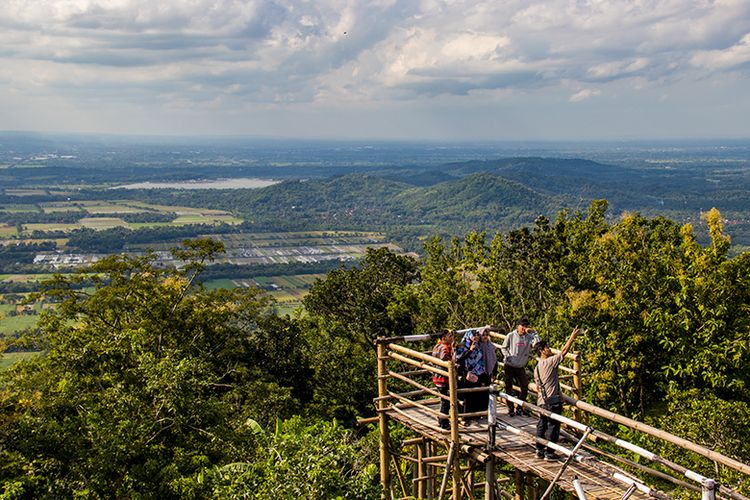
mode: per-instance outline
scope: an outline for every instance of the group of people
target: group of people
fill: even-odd
[[[537,405],[553,413],[562,414],[563,401],[557,369],[580,332],[577,328],[573,331],[561,350],[557,354],[553,353],[546,340],[542,339],[525,317],[516,322],[515,328],[507,334],[500,348],[502,355],[505,392],[525,402],[528,392],[529,378],[526,367],[533,352],[540,356],[534,372],[534,380],[538,389]],[[443,330],[432,354],[439,359],[455,362],[460,376],[459,388],[488,387],[497,374],[498,360],[496,349],[490,338],[490,326],[481,328],[466,331],[460,342],[456,344],[457,331],[453,330]],[[463,392],[463,413],[471,414],[486,411],[488,406],[488,397],[485,391]],[[554,443],[559,439],[560,422],[540,414],[535,435]],[[447,397],[441,399],[440,412],[447,416],[437,418],[442,429],[450,428],[448,417],[451,403]],[[554,451],[541,443],[537,443],[536,452],[538,458],[554,461],[558,458]],[[449,384],[448,378],[435,374],[432,381],[442,395],[448,396]],[[510,417],[527,415],[523,407],[506,399],[507,410]]]

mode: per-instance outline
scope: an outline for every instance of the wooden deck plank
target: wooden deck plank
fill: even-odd
[[[535,442],[532,436],[535,432],[537,419],[531,416],[509,417],[503,407],[497,414],[498,424],[512,426],[530,434],[519,436],[499,428],[496,433],[496,447],[492,454],[500,461],[507,463],[524,472],[533,474],[547,481],[552,481],[564,462],[550,462],[537,458],[535,454]],[[570,463],[556,485],[569,492],[576,493],[572,481],[578,477],[589,498],[607,500],[620,499],[629,487],[610,476],[620,469],[585,452],[578,452],[586,458],[583,463],[574,461]],[[420,408],[402,408],[400,413],[389,411],[389,417],[412,429],[421,435],[435,441],[447,444],[450,436],[437,430],[437,417]],[[483,452],[487,443],[487,419],[483,418],[467,424],[460,424],[460,442]],[[644,499],[650,497],[637,490],[630,498]],[[440,405],[432,404],[436,409]]]

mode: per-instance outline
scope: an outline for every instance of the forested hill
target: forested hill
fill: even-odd
[[[602,179],[615,180],[632,171],[627,168],[604,164],[589,160],[576,158],[513,157],[503,159],[454,163],[446,164],[437,169],[455,176],[460,176],[480,172],[493,172],[504,176],[529,175],[572,177],[593,179],[597,178]]]
[[[162,162],[142,164],[129,157],[117,165],[72,159],[37,160],[5,169],[2,178],[8,184],[50,188],[50,178],[60,182],[102,182],[111,185],[130,181],[182,179],[209,179],[254,176],[287,180],[264,189],[206,190],[112,190],[92,189],[58,194],[63,199],[139,199],[144,201],[228,210],[248,221],[253,230],[347,229],[356,228],[388,231],[390,238],[414,251],[421,248],[418,238],[434,233],[459,234],[473,229],[493,232],[530,224],[541,214],[552,220],[561,209],[583,210],[593,199],[607,198],[611,215],[637,211],[649,216],[664,215],[680,223],[700,221],[701,213],[715,206],[724,215],[728,232],[741,249],[750,246],[750,171],[745,164],[714,160],[674,164],[655,162],[614,164],[586,159],[527,156],[437,164],[297,165],[214,164],[204,157],[199,164],[187,164],[185,159],[161,157]],[[54,195],[28,195],[22,200],[3,191],[0,202],[9,205],[54,200]],[[35,215],[37,223],[59,222],[60,214]],[[14,216],[7,216],[5,223],[15,224]],[[701,242],[708,236],[699,231]]]
[[[524,186],[490,173],[476,173],[454,181],[443,182],[430,187],[410,189],[394,197],[390,204],[397,210],[401,210],[407,213],[417,213],[432,220],[436,219],[486,221],[492,218],[526,215],[545,210],[550,202],[548,197]]]

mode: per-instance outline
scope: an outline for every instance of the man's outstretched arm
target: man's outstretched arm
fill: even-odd
[[[576,338],[581,332],[580,328],[575,328],[567,340],[565,344],[561,350],[561,355],[564,357],[568,353],[574,342]]]

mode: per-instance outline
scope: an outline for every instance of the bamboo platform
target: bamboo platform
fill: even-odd
[[[400,344],[433,340],[434,334],[418,334],[376,340],[378,367],[378,396],[374,400],[380,437],[380,478],[384,498],[477,499],[482,491],[486,500],[548,500],[555,489],[570,493],[579,499],[623,500],[652,498],[667,500],[677,495],[700,495],[703,500],[727,499],[746,500],[750,499],[719,481],[660,456],[627,440],[591,427],[585,423],[590,415],[677,446],[690,453],[726,467],[750,476],[750,466],[665,431],[582,401],[582,365],[579,353],[567,353],[560,367],[564,403],[572,412],[573,419],[551,412],[501,391],[502,381],[496,380],[488,387],[461,387],[455,359],[437,359],[422,349],[413,349]],[[578,441],[552,444],[535,436],[539,414],[558,421],[567,429],[562,435]],[[495,408],[494,437],[488,425],[488,412],[461,413],[469,393],[486,395],[489,407]],[[420,436],[399,443],[391,441],[389,422],[397,423],[416,432]],[[536,441],[547,444],[562,456],[561,461],[546,461],[536,457]],[[532,416],[508,416],[504,402],[513,403]],[[439,391],[432,382],[433,375],[449,382]],[[440,401],[449,403],[449,415],[439,412]],[[505,336],[490,329],[492,341],[501,341]],[[438,416],[447,421],[449,429],[440,429]],[[655,489],[653,484],[659,484],[664,490]],[[598,443],[608,444],[606,451]],[[535,393],[534,383],[528,388]]]
[[[496,436],[495,450],[491,453],[497,460],[511,465],[522,472],[534,475],[546,481],[552,481],[562,466],[562,462],[549,462],[535,456],[535,444],[532,438],[518,435],[502,430],[505,425],[512,426],[532,435],[535,433],[537,417],[521,416],[509,417],[503,407],[497,413],[498,430]],[[598,460],[592,455],[585,452],[578,452],[586,457],[583,463],[571,462],[555,485],[575,495],[573,480],[577,478],[590,498],[606,500],[621,499],[628,490],[628,486],[613,479],[611,474],[622,471],[611,464]],[[436,420],[434,415],[418,407],[403,408],[400,412],[392,411],[388,412],[388,417],[413,430],[422,436],[436,442],[446,442],[449,436],[434,429]],[[480,459],[487,454],[487,418],[480,418],[467,425],[461,424],[459,429],[460,443],[469,447],[468,453]],[[650,498],[637,490],[631,493],[630,498]],[[433,403],[426,405],[437,411],[440,404]]]

